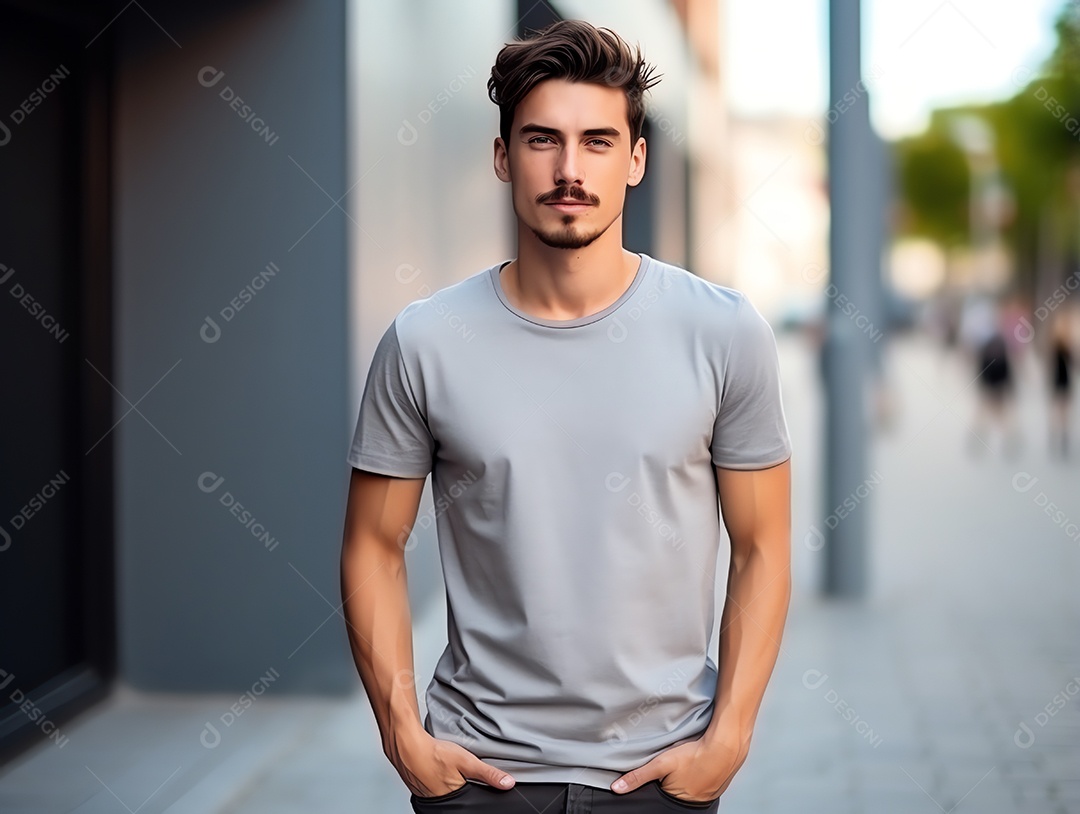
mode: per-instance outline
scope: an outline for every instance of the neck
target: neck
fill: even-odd
[[[638,254],[625,250],[621,244],[621,230],[617,222],[589,245],[579,249],[560,249],[551,247],[540,241],[530,229],[519,222],[518,231],[518,257],[502,269],[500,277],[505,295],[514,306],[526,313],[545,319],[570,320],[597,313],[613,303],[626,291],[635,277],[642,259]]]

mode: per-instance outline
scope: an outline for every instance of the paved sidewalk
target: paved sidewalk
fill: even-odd
[[[872,595],[864,604],[816,599],[815,588],[822,557],[805,535],[819,514],[820,461],[817,456],[821,406],[813,356],[793,338],[781,337],[786,405],[795,447],[793,570],[795,593],[779,661],[761,711],[748,760],[725,795],[722,808],[730,814],[885,812],[982,814],[1080,812],[1080,544],[1074,524],[1080,524],[1080,459],[1065,463],[1049,458],[1040,424],[1044,403],[1036,380],[1025,394],[1022,412],[1026,443],[1015,460],[1002,459],[992,438],[976,458],[963,445],[975,395],[966,366],[944,360],[923,340],[904,340],[887,354],[899,406],[893,430],[875,439],[866,498],[855,510],[871,512]],[[235,697],[146,695],[124,689],[69,729],[64,749],[47,743],[3,769],[0,779],[0,812],[219,812],[237,814],[292,812],[408,812],[408,793],[383,755],[370,707],[362,693],[348,700],[287,700],[264,695],[209,749],[199,740],[206,721],[218,719]],[[421,687],[430,676],[446,635],[442,601],[416,624],[415,647]]]

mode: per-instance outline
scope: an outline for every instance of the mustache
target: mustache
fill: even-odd
[[[578,187],[568,187],[557,189],[538,197],[536,202],[541,203],[569,199],[580,201],[596,205],[600,202],[597,196],[586,192],[582,189]]]

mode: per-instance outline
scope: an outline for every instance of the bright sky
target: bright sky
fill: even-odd
[[[1053,19],[1068,0],[863,0],[863,75],[871,94],[871,120],[880,134],[889,139],[923,130],[931,108],[948,105],[1006,98],[1022,86],[1054,46]],[[822,115],[827,108],[828,31],[827,26],[828,0],[726,0],[728,17],[725,48],[731,105],[736,114],[759,115],[774,113],[809,117]]]

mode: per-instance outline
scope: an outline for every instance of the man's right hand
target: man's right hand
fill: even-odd
[[[394,748],[388,756],[408,788],[418,797],[431,797],[444,795],[462,787],[467,780],[476,780],[502,790],[512,788],[514,783],[512,776],[486,763],[457,743],[432,737],[426,730],[421,729],[395,739]]]

